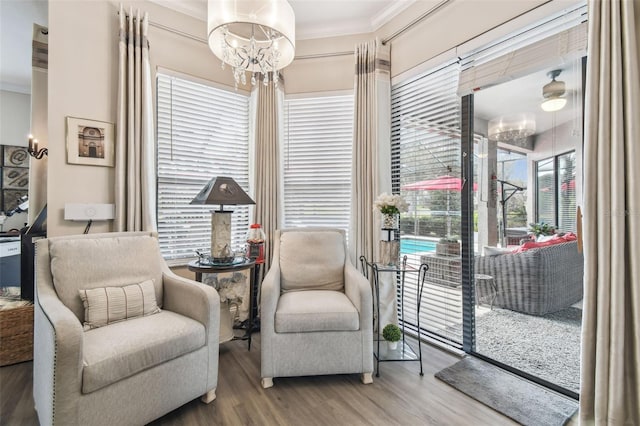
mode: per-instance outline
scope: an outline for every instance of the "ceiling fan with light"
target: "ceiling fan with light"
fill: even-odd
[[[558,69],[550,71],[547,75],[553,80],[544,86],[543,87],[543,97],[544,99],[540,105],[542,109],[547,112],[552,112],[560,110],[565,107],[567,100],[564,96],[565,92],[565,81],[557,81],[556,78],[561,74],[562,70]]]

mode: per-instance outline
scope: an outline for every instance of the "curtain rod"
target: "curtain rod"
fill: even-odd
[[[173,28],[153,21],[149,21],[149,25],[166,31],[174,34],[182,36],[201,43],[208,45],[208,41],[204,38],[193,35],[189,33],[178,30]],[[129,14],[125,12],[125,16],[129,18]],[[118,16],[120,13],[120,11],[117,11]]]
[[[388,37],[382,40],[382,44],[385,45],[404,33],[437,11],[442,7],[451,2],[453,0],[442,0],[442,1]],[[149,21],[149,25],[166,31],[174,34],[179,35],[204,44],[208,45],[208,41],[204,38],[193,35],[153,21]],[[295,60],[315,59],[323,58],[353,55],[354,51],[344,51],[340,52],[318,54],[302,55],[294,57]],[[119,10],[116,14],[120,14]]]
[[[453,0],[442,0],[442,1],[397,31],[390,36],[382,40],[382,44],[385,45],[393,40],[440,9],[442,7],[451,2]],[[297,56],[293,59],[298,60],[311,59],[333,57],[350,55],[354,55],[354,51],[345,51],[341,52],[320,54],[315,54]]]
[[[385,45],[399,36],[434,13],[442,7],[453,0],[442,0],[442,1],[400,29],[395,32],[390,36],[382,40],[382,44]]]
[[[310,59],[323,58],[343,56],[350,56],[354,54],[354,51],[343,51],[341,52],[325,53],[313,54],[296,56],[295,55],[294,60],[299,60]]]
[[[193,35],[161,24],[150,21],[149,24],[150,25],[163,30],[185,37],[204,44],[208,45],[208,41],[204,38]]]

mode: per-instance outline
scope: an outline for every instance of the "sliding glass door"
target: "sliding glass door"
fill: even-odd
[[[576,58],[571,62],[552,64],[516,79],[489,87],[466,97],[462,105],[470,105],[469,116],[477,142],[470,142],[467,147],[471,153],[469,171],[478,190],[467,192],[470,209],[462,218],[473,218],[474,231],[468,247],[469,266],[473,271],[469,285],[473,286],[473,306],[465,306],[473,315],[474,345],[471,351],[531,378],[574,395],[579,391],[579,361],[582,289],[582,257],[577,248],[575,229],[576,186],[581,186],[578,158],[582,151],[582,79],[581,58]],[[545,111],[541,94],[552,79],[563,84],[562,108]],[[463,113],[462,128],[468,126]]]
[[[417,326],[417,307],[405,304],[404,315],[398,319],[419,337],[436,339],[577,397],[579,336],[582,290],[582,256],[575,240],[575,207],[581,203],[582,173],[582,113],[584,65],[581,58],[586,52],[585,5],[580,6],[465,54],[428,71],[391,86],[392,190],[411,204],[408,212],[401,214],[400,229],[401,253],[416,267],[425,262],[429,267],[422,295],[419,330]],[[417,282],[405,281],[405,294],[417,296]]]

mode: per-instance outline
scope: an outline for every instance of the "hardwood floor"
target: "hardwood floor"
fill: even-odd
[[[515,425],[511,420],[434,378],[436,372],[456,362],[458,357],[428,345],[423,345],[423,361],[425,376],[419,377],[417,362],[392,362],[381,364],[379,377],[370,385],[362,385],[358,375],[343,375],[274,379],[274,387],[264,390],[260,384],[260,340],[258,334],[254,334],[252,350],[248,352],[246,342],[236,340],[220,345],[219,381],[216,401],[206,405],[196,399],[153,422],[152,425],[470,425]],[[32,397],[32,361],[0,368],[0,425],[38,425]]]

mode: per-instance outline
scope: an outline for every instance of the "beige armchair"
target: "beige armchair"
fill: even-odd
[[[161,256],[156,236],[152,233],[116,233],[60,237],[37,241],[36,249],[36,282],[34,346],[34,398],[40,425],[108,425],[145,424],[200,396],[208,403],[214,399],[218,378],[219,296],[213,288],[177,276],[170,271]]]
[[[267,388],[273,386],[273,377],[360,373],[364,383],[372,383],[373,361],[373,339],[372,294],[370,284],[348,259],[344,231],[336,229],[314,228],[278,230],[275,235],[273,261],[261,288],[261,365],[262,387]]]

